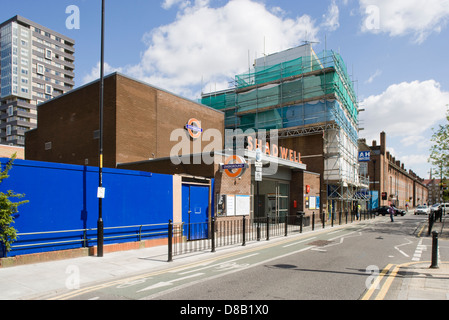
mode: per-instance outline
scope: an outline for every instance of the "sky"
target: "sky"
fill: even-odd
[[[312,42],[316,53],[327,49],[340,53],[346,64],[357,94],[361,109],[366,110],[360,113],[360,138],[365,138],[370,146],[374,139],[379,143],[381,130],[387,133],[387,149],[403,164],[423,178],[429,178],[431,166],[428,161],[433,129],[446,122],[446,113],[449,103],[449,0],[317,0],[313,1],[271,0],[132,0],[128,1],[106,0],[105,47],[105,74],[116,71],[193,100],[199,99],[202,91],[208,92],[227,88],[235,75],[248,71],[248,63],[261,56],[301,45],[306,41]],[[101,0],[1,0],[0,22],[19,14],[75,40],[75,81],[77,87],[99,78],[100,52]]]

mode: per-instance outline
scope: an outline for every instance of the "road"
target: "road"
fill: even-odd
[[[431,238],[426,237],[426,216],[406,215],[395,219],[394,223],[390,222],[388,217],[379,217],[375,219],[302,234],[294,236],[249,244],[245,247],[229,250],[224,254],[208,254],[204,260],[188,265],[154,272],[97,285],[54,298],[59,299],[88,300],[186,300],[190,301],[219,300],[356,300],[363,298],[376,279],[387,266],[403,264],[414,261],[430,261],[431,247]],[[449,261],[449,250],[447,245],[442,245],[440,251],[441,261]]]

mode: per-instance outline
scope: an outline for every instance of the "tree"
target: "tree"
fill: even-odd
[[[431,140],[433,143],[430,150],[430,154],[429,161],[433,166],[433,171],[437,177],[445,178],[449,177],[449,109],[446,115],[447,124],[443,125],[439,125],[439,127],[437,130],[433,129],[434,133]]]
[[[10,190],[5,193],[0,191],[0,243],[2,246],[4,251],[4,257],[11,249],[11,245],[17,238],[17,230],[11,226],[14,222],[15,217],[14,216],[18,211],[18,207],[22,204],[29,202],[26,200],[16,202],[12,202],[11,199],[20,199],[24,197],[24,194],[16,194],[14,191]],[[8,174],[11,169],[14,161],[16,157],[15,153],[11,158],[6,165],[4,170],[0,169],[0,184],[10,176]]]

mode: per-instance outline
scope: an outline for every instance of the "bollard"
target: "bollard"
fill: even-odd
[[[267,216],[266,223],[266,240],[269,241],[270,239],[270,218],[271,217]]]
[[[215,247],[215,217],[213,217],[211,221],[211,252],[214,253],[216,252]]]
[[[315,214],[313,211],[312,216],[312,231],[316,230],[315,229]]]
[[[322,227],[324,230],[325,226],[325,214],[323,211],[322,216]]]
[[[246,246],[246,218],[247,217],[243,216],[243,235],[242,233],[243,241],[242,246]]]
[[[428,222],[428,235],[429,237],[432,231],[433,225],[435,220],[434,218],[434,214],[432,211],[429,215]]]
[[[288,216],[285,216],[285,220],[284,231],[284,236],[287,237],[288,235]]]
[[[300,233],[303,233],[303,223],[304,225],[303,219],[303,215],[300,215]]]
[[[437,231],[433,231],[432,234],[432,263],[430,267],[430,268],[437,269],[439,268],[438,263],[438,233]]]
[[[172,220],[169,220],[168,229],[168,262],[173,262],[173,225]]]

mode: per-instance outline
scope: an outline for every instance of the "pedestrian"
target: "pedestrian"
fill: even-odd
[[[391,222],[394,222],[394,214],[395,210],[394,209],[393,204],[390,204],[390,206],[388,210],[388,211],[390,215]]]

